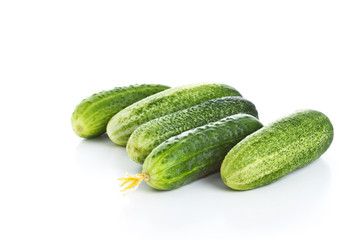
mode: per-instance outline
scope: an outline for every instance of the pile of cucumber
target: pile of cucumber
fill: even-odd
[[[73,130],[79,137],[90,138],[106,133],[113,142],[121,146],[125,146],[128,154],[132,160],[143,165],[142,173],[121,178],[123,191],[137,187],[142,180],[152,187],[161,190],[168,190],[177,188],[205,176],[220,170],[222,180],[229,187],[236,190],[248,190],[268,184],[295,170],[304,166],[319,158],[329,147],[333,139],[333,127],[327,116],[315,110],[301,110],[265,126],[258,119],[258,113],[254,104],[245,98],[234,88],[225,84],[207,83],[199,83],[172,88],[157,84],[131,85],[97,93],[83,100],[74,110],[71,120]]]

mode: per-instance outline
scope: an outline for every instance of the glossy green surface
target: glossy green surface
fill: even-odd
[[[143,172],[149,176],[147,184],[154,188],[161,190],[167,190],[177,188],[190,182],[219,170],[222,161],[229,150],[242,139],[246,136],[262,127],[262,124],[253,116],[246,114],[237,114],[206,125],[182,133],[167,140],[154,149],[146,159],[143,166]]]
[[[212,99],[228,96],[241,96],[241,94],[235,89],[227,85],[210,83],[197,83],[199,84],[194,84],[177,87],[172,88],[153,95],[133,104],[116,114],[108,123],[107,130],[108,135],[113,142],[119,145],[126,145],[131,134],[136,129],[141,125],[149,121],[177,111],[185,109]]]
[[[72,115],[71,120],[72,127],[75,133],[79,136],[85,138],[95,137],[104,133],[108,122],[116,113],[128,106],[144,98],[169,88],[168,86],[153,84],[143,84],[141,85],[134,85],[123,87],[117,87],[111,90],[96,93],[85,99],[76,107]]]
[[[147,156],[150,154],[153,149],[166,140],[188,130],[213,122],[217,121],[225,117],[240,113],[246,113],[258,118],[258,114],[255,105],[249,101],[239,96],[229,96],[210,100],[198,105],[166,115],[162,117],[152,120],[142,125],[133,132],[130,137],[126,147],[128,154],[134,161],[142,164]]]
[[[319,158],[329,147],[333,138],[333,127],[329,119],[323,114],[317,111],[311,110],[303,110],[290,115],[279,120],[263,128],[247,137],[239,143],[228,153],[223,162],[221,168],[221,176],[225,184],[233,189],[240,190],[245,190],[255,188],[273,182],[296,169],[300,168]]]

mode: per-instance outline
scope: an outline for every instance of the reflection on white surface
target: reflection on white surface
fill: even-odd
[[[112,199],[108,199],[111,209],[114,223],[118,224],[120,230],[124,233],[135,233],[139,236],[145,236],[151,232],[160,236],[178,230],[179,226],[187,231],[194,231],[198,233],[202,231],[213,232],[219,234],[216,230],[220,228],[230,230],[224,236],[235,231],[242,231],[242,234],[250,234],[256,232],[260,225],[263,233],[282,231],[283,228],[289,229],[298,228],[312,221],[313,217],[321,213],[323,203],[327,195],[327,190],[331,180],[331,175],[326,161],[320,158],[311,164],[301,169],[294,171],[276,182],[263,187],[247,191],[233,191],[224,185],[218,173],[209,176],[177,189],[169,191],[161,191],[155,190],[143,183],[136,191],[126,196],[121,196],[116,178],[122,176],[127,172],[131,174],[141,172],[141,165],[134,162],[127,156],[125,148],[113,144],[106,135],[99,138],[81,141],[75,151],[75,161],[80,171],[87,175],[95,177],[96,181],[104,181],[103,184],[108,184]],[[181,231],[178,237],[182,236]]]

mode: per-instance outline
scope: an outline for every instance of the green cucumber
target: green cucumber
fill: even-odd
[[[246,114],[237,114],[222,119],[218,121],[184,132],[167,140],[154,149],[146,159],[143,166],[143,174],[148,185],[156,189],[163,190],[168,190],[176,188],[217,171],[219,171],[221,163],[228,151],[242,139],[248,135],[262,127],[262,124],[253,116]]]
[[[247,137],[239,143],[228,153],[223,162],[221,168],[221,176],[225,184],[231,188],[237,190],[247,190],[265,185],[275,181],[287,174],[312,162],[320,157],[329,147],[333,139],[333,127],[328,117],[318,111],[310,110],[302,110],[281,119],[261,129]]]
[[[119,145],[125,145],[133,131],[141,125],[153,119],[181,110],[185,109],[212,99],[228,96],[241,96],[241,94],[235,89],[227,85],[210,83],[197,83],[199,84],[194,84],[171,88],[146,98],[135,103],[117,113],[109,122],[107,126],[107,131],[108,135],[113,142]]]
[[[255,105],[251,102],[239,96],[231,96],[214,99],[186,109],[178,111],[150,121],[142,125],[133,132],[130,137],[126,147],[128,155],[136,162],[142,164],[147,156],[150,154],[153,149],[166,140],[183,132],[221,119],[225,117],[240,113],[247,113],[257,118],[258,114]]]
[[[104,133],[106,129],[107,124],[111,117],[121,110],[130,105],[144,98],[169,88],[168,86],[156,84],[144,84],[140,85],[134,85],[123,87],[117,87],[113,89],[96,93],[85,99],[75,108],[71,118],[72,127],[75,133],[79,136],[85,138],[95,137]]]

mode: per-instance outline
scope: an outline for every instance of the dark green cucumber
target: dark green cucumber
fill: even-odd
[[[275,181],[287,174],[312,162],[320,157],[329,147],[333,138],[333,127],[328,117],[318,111],[310,110],[303,110],[283,118],[267,126],[248,136],[234,147],[227,155],[221,166],[221,176],[225,184],[231,188],[237,190],[245,190],[255,188]]]
[[[133,104],[116,114],[108,123],[107,130],[108,135],[113,142],[119,145],[126,145],[129,138],[133,131],[141,125],[153,119],[158,118],[171,113],[188,108],[212,99],[228,96],[241,96],[241,94],[235,89],[227,85],[210,83],[197,83],[199,84],[194,84],[177,87],[172,88],[153,95]]]
[[[262,124],[253,116],[246,114],[237,114],[220,120],[182,133],[167,140],[154,149],[146,159],[143,166],[143,175],[145,175],[147,184],[156,189],[163,190],[168,190],[176,188],[212,173],[218,171],[223,160],[228,151],[243,138],[262,127]]]
[[[135,161],[142,164],[147,156],[150,154],[153,149],[166,140],[183,132],[221,119],[225,117],[240,113],[246,113],[258,118],[258,114],[255,105],[251,102],[239,96],[231,96],[229,97],[217,98],[186,109],[175,112],[150,121],[142,125],[133,132],[130,137],[126,147],[128,155]]]
[[[144,98],[169,88],[168,86],[156,84],[144,84],[140,85],[134,85],[123,87],[117,87],[111,90],[96,93],[85,99],[76,107],[72,115],[71,121],[73,130],[78,136],[86,138],[94,137],[102,134],[105,132],[107,124],[111,117],[121,110],[130,105]]]

